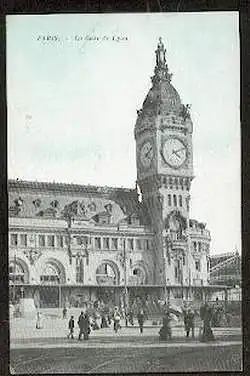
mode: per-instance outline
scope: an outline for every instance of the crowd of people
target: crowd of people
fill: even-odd
[[[198,321],[202,322],[202,326],[200,325],[199,337],[201,341],[210,341],[215,340],[211,326],[218,323],[218,318],[221,313],[221,306],[218,304],[214,305],[208,302],[202,303],[198,311],[189,302],[184,302],[181,308],[178,309],[166,303],[164,304],[163,309],[162,325],[159,332],[160,340],[164,340],[167,341],[172,339],[172,321],[176,319],[178,320],[183,319],[185,333],[187,338],[191,337],[195,338],[195,325]],[[79,342],[81,339],[88,340],[91,331],[111,327],[112,323],[114,332],[117,333],[121,328],[121,320],[125,319],[125,326],[129,325],[134,326],[135,322],[134,320],[136,317],[139,328],[139,333],[143,334],[144,324],[148,317],[146,310],[139,306],[135,315],[133,308],[128,308],[127,312],[120,307],[115,307],[112,309],[108,309],[102,306],[100,310],[97,306],[92,309],[88,309],[82,310],[79,317],[78,316],[77,324],[79,328],[78,338]],[[71,315],[68,322],[68,326],[69,332],[67,336],[70,339],[74,339],[74,334],[76,327],[74,316]],[[41,313],[37,311],[36,326],[37,330],[42,328],[41,319]],[[65,306],[62,312],[62,318],[67,319],[67,309]],[[100,321],[96,319],[99,317]]]
[[[121,323],[122,315],[118,307],[114,307],[113,313],[108,315],[107,317],[104,315],[101,316],[101,323],[102,324],[98,325],[95,316],[91,316],[85,311],[81,311],[80,315],[77,322],[79,329],[78,340],[80,341],[82,338],[87,341],[92,330],[97,330],[103,328],[107,328],[111,325],[113,320],[113,329],[116,334],[121,328]],[[71,314],[68,324],[69,334],[68,332],[67,338],[74,339],[75,322],[74,318]],[[143,333],[143,327],[145,319],[144,311],[141,308],[138,313],[137,317],[139,328],[140,333]],[[63,318],[66,318],[67,312],[66,307],[63,310]],[[131,322],[134,324],[133,318],[130,317]]]

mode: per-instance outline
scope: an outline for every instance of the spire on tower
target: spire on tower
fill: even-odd
[[[152,79],[153,83],[159,82],[159,80],[164,80],[171,81],[172,73],[171,75],[168,71],[168,67],[166,63],[166,50],[161,38],[160,36],[157,48],[155,51],[156,57],[156,64],[154,72],[155,74],[153,78]]]

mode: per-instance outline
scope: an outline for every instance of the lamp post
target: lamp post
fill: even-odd
[[[13,278],[13,302],[15,305],[16,301],[16,252],[14,255],[14,263]]]
[[[59,286],[58,284],[59,296],[59,308],[61,308],[61,297],[62,299],[61,294],[62,296],[61,291],[61,273],[59,272],[58,276],[58,280]]]
[[[127,279],[127,263],[126,246],[126,242],[125,233],[122,233],[123,239],[122,238],[123,242],[122,258],[122,262],[124,269],[124,304],[125,316],[126,316],[127,310],[128,296]],[[118,233],[120,230],[119,225],[117,228]],[[126,321],[126,327],[127,325],[127,319]],[[126,317],[124,318],[126,319]]]

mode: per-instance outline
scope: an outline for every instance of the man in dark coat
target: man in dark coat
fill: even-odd
[[[69,338],[73,339],[74,337],[73,338],[74,328],[74,318],[72,315],[71,317],[68,324],[69,332],[68,336],[66,337]]]
[[[90,323],[88,314],[86,313],[81,312],[81,315],[79,316],[78,323],[80,331],[79,334],[78,340],[81,340],[82,333],[84,337],[84,340],[88,340],[89,339],[90,329]]]
[[[213,308],[210,306],[209,306],[208,302],[205,302],[205,304],[201,306],[200,311],[200,316],[203,321],[203,332],[201,337],[201,341],[203,342],[212,341],[214,340],[214,336],[211,327],[211,322],[213,315]]]
[[[141,309],[138,314],[137,317],[140,330],[140,333],[143,333],[143,325],[145,320],[144,315],[144,313],[142,309]]]
[[[192,338],[194,338],[194,326],[195,314],[194,310],[190,307],[188,307],[184,312],[184,322],[186,334],[186,337],[189,337],[190,329],[192,332]]]

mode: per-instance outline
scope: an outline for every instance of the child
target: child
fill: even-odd
[[[74,337],[73,338],[74,328],[74,318],[72,315],[71,317],[68,324],[69,332],[68,336],[66,337],[69,338],[73,339]]]

